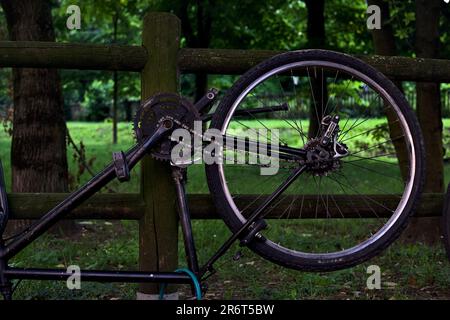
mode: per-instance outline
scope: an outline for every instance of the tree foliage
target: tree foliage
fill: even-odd
[[[104,0],[91,1],[80,0],[76,3],[81,9],[81,30],[70,30],[66,28],[67,8],[74,1],[66,0],[53,0],[53,16],[57,41],[89,43],[99,43],[140,44],[142,19],[147,11],[171,11],[182,19],[183,36],[181,42],[184,47],[198,47],[252,49],[292,50],[305,48],[309,45],[306,36],[307,20],[307,8],[304,0],[250,0],[246,1],[230,0]],[[326,0],[325,8],[326,48],[353,54],[370,54],[374,52],[370,33],[366,26],[366,0]],[[97,119],[109,116],[112,104],[113,72],[64,70],[61,72],[66,110],[78,108],[83,119]],[[398,53],[407,56],[414,56],[415,24],[414,0],[386,0],[390,4],[391,18],[394,29]],[[123,107],[127,101],[138,101],[140,88],[139,75],[134,73],[119,72],[119,107],[122,119],[125,113]],[[450,6],[442,1],[440,58],[450,57],[449,31],[450,19]],[[10,97],[8,72],[3,69],[0,72],[0,106],[7,106]],[[230,86],[235,77],[209,76],[209,85],[225,89]],[[193,97],[195,90],[195,82],[192,75],[182,77],[182,93]],[[0,13],[0,37],[4,36],[5,24],[3,14]],[[114,37],[114,19],[117,19],[116,37]]]

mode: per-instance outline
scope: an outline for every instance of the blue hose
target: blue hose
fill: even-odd
[[[190,270],[186,268],[182,268],[180,269],[175,270],[175,272],[180,273],[185,273],[190,276],[194,285],[195,289],[197,301],[202,299],[202,293],[200,284],[195,274]],[[164,292],[167,285],[168,284],[164,283],[161,286],[159,295],[159,299],[162,300],[164,299]]]

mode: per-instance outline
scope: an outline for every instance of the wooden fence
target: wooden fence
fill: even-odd
[[[180,48],[180,20],[170,13],[150,13],[145,16],[143,23],[142,46],[106,45],[43,42],[0,42],[0,67],[61,68],[67,69],[114,70],[141,73],[141,98],[145,99],[157,92],[177,92],[180,73],[241,74],[256,64],[280,52],[274,51],[205,49]],[[177,218],[174,195],[168,164],[155,161],[148,157],[142,162],[141,187],[139,193],[105,194],[97,194],[68,217],[75,219],[130,219],[139,221],[139,269],[145,271],[171,271],[177,268],[178,261],[177,250]],[[396,80],[435,82],[450,82],[450,60],[416,59],[404,57],[358,56],[389,77]],[[66,194],[23,194],[11,193],[9,197],[12,219],[36,219],[67,196]],[[217,218],[216,211],[209,195],[205,194],[189,195],[189,204],[193,218],[202,219]],[[442,209],[443,194],[425,194],[417,215],[424,216],[439,215]],[[156,293],[157,287],[151,283],[140,286],[140,291],[146,293]],[[308,209],[308,203],[314,206],[317,200],[313,199],[305,199],[304,207]],[[336,201],[348,201],[348,198],[342,197]],[[286,202],[279,205],[287,205],[291,202],[287,198]],[[387,198],[381,200],[388,202],[393,200]],[[241,201],[249,201],[243,197]]]

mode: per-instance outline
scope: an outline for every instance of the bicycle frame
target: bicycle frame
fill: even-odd
[[[22,233],[5,244],[1,236],[8,218],[8,209],[4,182],[0,180],[0,219],[3,223],[0,227],[0,291],[7,300],[12,299],[12,279],[66,280],[73,274],[62,269],[15,268],[8,266],[8,261],[49,229],[57,222],[118,176],[113,161],[99,173],[36,221]],[[262,222],[263,212],[305,169],[304,165],[294,170],[290,177],[271,195],[260,205],[241,228],[231,236],[203,266],[199,267],[192,229],[191,220],[186,198],[185,181],[184,177],[185,169],[174,166],[172,171],[176,192],[180,224],[182,230],[188,267],[200,282],[215,272],[213,265],[232,245],[237,239],[241,239],[241,245],[247,245],[264,226]],[[174,272],[147,272],[125,271],[92,271],[81,271],[80,277],[85,281],[106,282],[140,282],[192,284],[193,280],[190,275]],[[130,170],[166,135],[172,130],[173,123],[163,122],[153,135],[147,138],[141,143],[134,146],[125,153],[125,159]],[[204,109],[207,103],[211,105],[216,96],[208,96],[207,100],[202,99],[195,105],[198,110]],[[284,110],[285,106],[281,106],[276,108],[256,109],[255,113]],[[0,165],[0,177],[3,177],[2,170]],[[207,95],[211,93],[211,89]]]
[[[11,279],[65,280],[73,274],[61,269],[35,269],[9,268],[7,262],[24,248],[44,233],[67,214],[82,203],[116,177],[113,163],[110,163],[104,170],[94,177],[83,186],[71,194],[64,200],[49,211],[42,217],[25,230],[23,234],[14,239],[9,243],[0,242],[0,290],[6,299],[11,299]],[[83,271],[80,276],[87,281],[112,282],[156,282],[179,283],[190,283],[192,279],[188,276],[174,272],[159,272],[155,273],[149,272],[115,271]],[[130,169],[136,165],[169,129],[161,126],[154,135],[148,138],[141,144],[135,146],[126,153],[126,158]],[[5,209],[4,205],[1,206]]]

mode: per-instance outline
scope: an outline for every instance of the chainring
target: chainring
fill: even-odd
[[[190,101],[176,94],[168,93],[161,93],[153,96],[143,102],[136,112],[133,122],[133,128],[137,141],[141,142],[154,133],[157,129],[162,118],[170,118],[175,120],[175,126],[180,128],[180,124],[185,128],[193,130],[194,126],[194,121],[201,120],[198,111]],[[170,161],[171,151],[173,143],[168,135],[154,148],[150,152],[151,156],[159,160]]]

